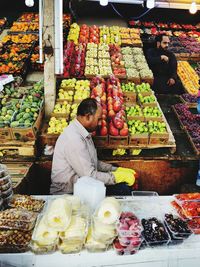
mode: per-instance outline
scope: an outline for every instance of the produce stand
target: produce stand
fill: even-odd
[[[1,254],[1,258],[0,261],[3,266],[27,266],[46,267],[44,266],[52,267],[56,265],[59,266],[66,266],[66,261],[73,267],[81,266],[86,267],[115,266],[117,265],[122,266],[139,266],[152,267],[150,266],[163,267],[167,266],[174,267],[185,267],[190,265],[195,267],[199,266],[200,239],[199,235],[192,234],[188,239],[184,240],[182,244],[177,245],[159,246],[152,248],[148,248],[148,247],[140,249],[136,254],[132,255],[119,256],[112,248],[105,252],[91,253],[84,250],[76,254],[63,254],[59,252],[55,252],[44,255],[37,255],[30,252],[14,254]],[[155,198],[157,198],[159,205],[163,212],[170,210],[170,203],[174,198],[170,196],[160,196]],[[119,200],[123,202],[125,201],[134,202],[134,198],[136,199],[139,197],[120,197]],[[151,203],[151,197],[144,197],[144,201],[148,199]],[[45,198],[45,196],[39,196]],[[142,207],[142,201],[141,203],[141,209]]]

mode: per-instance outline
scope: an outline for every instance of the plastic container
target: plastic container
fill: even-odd
[[[5,171],[1,170],[3,171],[0,171],[0,173],[4,173],[2,175],[2,178],[0,175],[0,186],[2,186],[8,183],[11,179],[10,175],[7,174],[6,176],[3,176],[5,173],[6,175]]]
[[[181,206],[183,214],[189,219],[198,218],[200,218],[200,201],[185,201],[181,203]]]
[[[86,238],[85,248],[90,252],[103,252],[107,250],[108,250],[109,247],[112,242],[103,242],[97,241],[93,238],[93,234],[92,231],[93,231],[92,227],[89,227],[88,231],[87,240]]]
[[[145,196],[149,196],[147,197],[155,196],[153,197],[158,196],[159,196],[157,192],[151,191],[132,191],[132,196],[136,196],[137,197],[142,196],[140,197]]]
[[[144,229],[142,233],[147,245],[148,246],[152,247],[160,245],[166,245],[169,243],[170,239],[170,237],[164,225],[161,221],[154,217],[146,219],[142,219],[142,224]]]
[[[37,216],[36,214],[28,211],[26,211],[15,209],[10,209],[0,212],[0,228],[3,229],[15,229],[25,231],[30,231],[34,227]]]
[[[180,205],[186,201],[200,201],[200,193],[196,192],[197,193],[188,193],[176,194],[172,195],[174,196],[176,200]]]
[[[200,234],[200,220],[199,218],[195,218],[189,221],[188,222],[188,228],[195,234]]]
[[[17,230],[1,230],[0,233],[0,252],[3,253],[14,253],[25,252],[29,250],[29,246],[31,238],[32,232],[33,231],[25,232]]]
[[[140,236],[143,229],[140,219],[137,218],[134,213],[133,213],[129,211],[125,211],[127,212],[122,212],[118,222],[116,226],[118,236],[121,237],[132,237],[136,236],[136,237]]]
[[[61,252],[61,253],[65,254],[74,253],[78,253],[82,250],[83,246],[83,243],[79,242],[81,243],[77,242],[78,243],[72,242],[61,242],[60,244],[59,242],[58,248]]]
[[[12,184],[11,179],[9,182],[5,184],[0,186],[0,191],[4,192],[5,191],[10,190],[8,189],[12,188]]]
[[[92,227],[92,236],[95,241],[102,243],[106,243],[111,244],[114,239],[115,238],[117,234],[116,229],[114,224],[111,225],[100,223],[97,217],[93,217],[92,220],[91,229]]]
[[[122,246],[119,241],[117,237],[113,243],[113,247],[115,251],[118,255],[132,255],[136,253],[137,253],[138,249],[139,251],[139,245],[138,247],[128,246]]]
[[[7,198],[13,194],[13,192],[12,187],[8,189],[8,190],[0,192],[2,193],[2,198],[4,198],[2,199]]]
[[[25,195],[14,195],[12,199],[9,204],[10,207],[24,209],[31,211],[38,212],[40,212],[43,208],[45,204],[45,201],[42,199],[37,199],[31,196]]]
[[[54,231],[52,236],[48,235],[48,231],[51,231],[45,224],[45,218],[43,215],[39,215],[41,216],[38,216],[36,224],[32,235],[31,248],[32,251],[37,254],[44,254],[52,252],[56,250],[58,243],[59,239],[58,236],[58,232]],[[38,235],[38,231],[44,231],[41,233],[39,233],[43,236],[40,238],[38,238],[39,234]],[[41,227],[41,223],[43,227],[45,225],[45,228]]]
[[[105,198],[106,189],[104,183],[93,178],[84,176],[84,177],[79,178],[75,184],[74,185],[74,195],[78,196],[82,202],[86,204],[90,207],[91,211],[95,210],[95,209],[100,202]]]
[[[165,218],[164,222],[167,227],[168,231],[172,237],[176,239],[177,238],[183,238],[183,239],[187,238],[191,235],[191,231],[189,229],[187,225],[187,223],[177,216],[172,214],[165,214]]]

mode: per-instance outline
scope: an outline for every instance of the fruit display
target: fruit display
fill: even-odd
[[[134,92],[135,93],[136,92],[136,88],[134,83],[130,82],[126,83],[121,83],[121,86],[123,93],[126,92]]]
[[[11,120],[12,122],[13,114],[18,110],[19,110],[21,103],[21,101],[17,99],[11,99],[10,101],[6,102],[6,99],[2,99],[1,102],[0,119],[0,127],[10,126]]]
[[[177,72],[185,89],[186,89],[188,93],[193,95],[197,95],[198,91],[199,83],[198,85],[199,77],[195,71],[190,65],[187,61],[179,61],[178,64],[178,68]]]
[[[149,246],[154,246],[166,244],[169,242],[169,236],[162,222],[157,219],[158,218],[153,217],[152,218],[146,219],[142,219],[142,224],[144,229],[143,234],[145,240]]]
[[[156,133],[167,133],[167,130],[165,122],[153,121],[148,121],[147,124],[149,133],[151,134]]]
[[[116,149],[112,151],[112,156],[122,156],[126,154],[126,149]]]
[[[97,44],[99,43],[100,33],[99,27],[98,27],[95,25],[91,26],[90,25],[89,32],[89,43],[93,43]]]
[[[80,26],[76,23],[72,23],[74,24],[71,24],[69,32],[67,39],[67,41],[73,41],[77,46],[79,38]]]
[[[107,114],[106,97],[106,83],[104,79],[99,77],[94,77],[91,81],[90,85],[91,87],[91,97],[96,99],[101,104],[102,108],[102,119],[101,124],[98,128],[94,134],[94,136],[107,136],[108,132],[107,123]]]
[[[191,231],[195,234],[200,234],[200,218],[193,218],[193,219],[188,221],[188,226]]]
[[[71,106],[70,120],[72,120],[76,117],[77,113],[78,105],[77,103],[73,103]]]
[[[51,117],[49,123],[49,128],[48,126],[47,133],[50,134],[58,134],[62,133],[66,126],[67,128],[68,124],[69,123],[67,123],[65,118],[59,118]]]
[[[86,77],[92,77],[97,75],[101,75],[103,77],[107,77],[111,74],[112,74],[111,64],[109,52],[109,46],[105,44],[101,44],[89,43],[87,46],[86,58],[85,61],[86,61],[85,74]]]
[[[5,43],[10,42],[18,44],[24,44],[31,43],[35,41],[38,41],[38,35],[34,34],[18,34],[16,35],[7,35],[3,37],[2,42]]]
[[[152,95],[154,94],[147,96],[149,95],[145,96],[144,96],[140,93],[138,93],[138,98],[141,104],[141,105],[146,106],[151,105],[149,104],[153,104],[154,105],[155,103],[155,107],[157,105],[157,101],[155,95]]]
[[[39,15],[36,13],[27,12],[27,13],[22,14],[18,19],[17,21],[22,22],[38,22],[39,20]]]
[[[13,22],[13,24],[10,29],[11,32],[38,32],[39,30],[39,23],[33,22],[29,23],[31,22]]]
[[[75,47],[75,46],[74,42],[68,41],[64,47],[64,59],[63,57],[64,65],[63,76],[66,77],[70,77],[70,72],[71,62],[72,60]]]
[[[70,114],[71,107],[71,103],[70,105],[67,101],[62,102],[64,103],[56,103],[54,107],[53,113],[55,114],[59,114],[60,116],[60,114],[65,115]]]
[[[177,104],[173,106],[175,107],[174,108],[180,121],[184,127],[184,128],[190,137],[190,140],[197,150],[198,151],[200,151],[200,126],[199,119],[200,121],[199,114],[194,114],[190,111],[188,106],[184,104]]]
[[[112,136],[127,136],[128,134],[128,127],[126,122],[125,113],[123,105],[124,100],[123,99],[123,95],[119,80],[113,76],[109,79],[107,81],[107,95],[108,115],[109,120],[110,118],[109,127],[109,134]]]
[[[138,105],[136,104],[135,106],[127,107],[126,106],[125,112],[126,110],[127,118],[129,119],[133,117],[143,117],[143,115],[142,108]]]
[[[120,27],[116,26],[112,26],[111,28],[110,26],[110,44],[122,45],[121,44],[121,40],[120,31]]]
[[[129,132],[131,136],[132,136],[136,134],[141,134],[148,133],[148,129],[147,125],[144,121],[136,120],[128,120]]]
[[[27,87],[19,87],[21,84],[23,80],[18,76],[19,77],[15,77],[14,81],[9,83],[5,85],[4,84],[4,88],[0,93],[0,99],[3,98],[21,98],[25,95],[28,94],[28,90],[29,91]]]
[[[137,93],[143,95],[143,96],[147,95],[151,95],[153,92],[151,88],[149,83],[142,83],[140,84],[135,86]]]
[[[186,94],[182,94],[181,96],[184,102],[186,102],[187,105],[195,106],[196,108],[197,102],[197,96],[196,95]]]
[[[70,65],[70,76],[80,78],[84,76],[85,63],[86,45],[87,44],[78,44],[75,49],[73,54],[72,61]]]
[[[89,26],[85,25],[87,24],[82,24],[84,25],[81,25],[80,29],[79,38],[79,43],[85,43],[87,44],[89,40],[89,32],[90,34]]]
[[[31,196],[25,195],[14,195],[12,199],[9,203],[9,206],[13,208],[24,209],[29,211],[40,212],[44,206],[45,202],[43,199],[37,199]]]
[[[37,46],[39,45],[35,46],[32,53],[30,58],[31,64],[31,69],[34,71],[43,71],[44,69],[44,64],[42,63],[38,63],[39,59],[39,46]]]
[[[150,119],[155,118],[161,118],[162,120],[162,111],[157,107],[149,107],[147,106],[143,108],[143,113],[145,118],[152,118]]]
[[[120,46],[114,45],[110,45],[110,50],[109,48],[111,58],[111,62],[113,73],[116,77],[121,78],[126,78],[126,71],[124,67],[124,63],[122,53],[121,55],[121,50]]]
[[[72,102],[74,94],[74,91],[72,90],[65,91],[64,89],[60,88],[58,94],[58,99],[60,100],[64,100],[70,102]]]
[[[100,29],[100,43],[110,44],[110,34],[109,27],[108,27],[104,25],[104,26],[99,27]]]

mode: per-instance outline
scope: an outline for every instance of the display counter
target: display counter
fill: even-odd
[[[111,247],[108,251],[99,253],[90,253],[84,250],[77,254],[62,254],[59,252],[55,252],[51,254],[41,255],[36,255],[31,252],[20,254],[0,254],[0,266],[22,266],[53,267],[57,266],[62,267],[62,266],[79,267],[99,267],[106,266],[104,267],[118,266],[129,267],[127,266],[150,267],[186,267],[190,266],[195,267],[199,266],[200,258],[200,236],[192,234],[189,238],[185,240],[182,244],[178,245],[158,246],[159,247],[141,249],[134,255],[119,256]],[[160,205],[161,211],[166,212],[170,210],[170,201],[174,198],[170,196],[162,196],[157,198]],[[126,197],[120,200],[123,201],[134,201],[134,197]]]

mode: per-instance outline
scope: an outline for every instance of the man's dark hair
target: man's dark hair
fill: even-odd
[[[161,34],[157,35],[155,39],[156,43],[159,42],[161,42],[164,36],[165,36],[169,37],[165,34]]]
[[[77,111],[77,116],[84,116],[89,114],[90,115],[94,115],[96,112],[98,107],[97,102],[95,99],[91,98],[86,98],[88,99],[84,99],[79,105]]]

